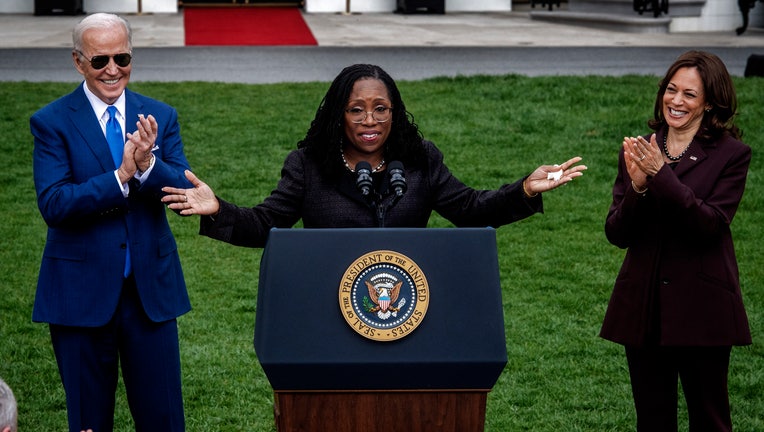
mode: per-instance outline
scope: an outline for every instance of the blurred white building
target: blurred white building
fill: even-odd
[[[720,32],[733,31],[742,25],[743,20],[736,0],[669,0],[669,14],[661,18],[670,20],[668,32]],[[174,0],[1,0],[0,5],[0,13],[35,13],[36,2],[71,4],[81,1],[83,10],[89,13],[97,12],[130,13],[178,13],[181,2]],[[392,13],[398,8],[399,2],[408,2],[416,4],[417,0],[304,0],[303,8],[306,13],[339,13],[343,12],[364,13]],[[650,12],[640,15],[633,10],[633,0],[565,0],[561,11],[554,7],[555,14],[563,16],[555,19],[564,21],[564,12],[595,15],[601,18],[608,15],[626,17],[651,18]],[[445,12],[513,12],[513,0],[443,0]],[[764,2],[758,0],[756,6],[751,10],[749,28],[764,28]],[[542,14],[545,9],[538,4],[533,10],[536,15]],[[527,11],[530,0],[517,0],[524,6]],[[240,4],[249,0],[238,0]],[[217,0],[208,0],[211,4]]]

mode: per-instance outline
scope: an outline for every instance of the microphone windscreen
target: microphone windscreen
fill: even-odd
[[[369,162],[365,161],[361,161],[356,164],[355,168],[356,172],[359,172],[363,170],[368,171],[369,174],[371,171],[371,166]]]

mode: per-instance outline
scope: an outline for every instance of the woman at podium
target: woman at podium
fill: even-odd
[[[527,217],[543,210],[541,193],[554,189],[582,175],[586,167],[577,156],[559,165],[541,165],[528,175],[494,190],[477,190],[464,184],[451,173],[443,161],[443,155],[433,143],[425,140],[406,108],[395,81],[378,65],[357,64],[345,67],[330,85],[305,136],[286,158],[277,187],[263,202],[252,207],[241,207],[216,196],[213,190],[189,171],[185,174],[195,187],[187,189],[165,187],[164,203],[182,215],[201,215],[201,234],[236,245],[263,248],[271,228],[290,228],[301,219],[305,228],[426,227],[433,210],[458,227],[498,227]]]

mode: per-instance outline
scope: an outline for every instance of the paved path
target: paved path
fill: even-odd
[[[639,34],[593,29],[534,20],[529,12],[425,15],[380,14],[304,14],[305,19],[319,43],[319,47],[184,47],[182,14],[160,14],[126,15],[134,30],[135,68],[132,79],[136,81],[214,81],[252,83],[330,81],[344,65],[360,62],[380,64],[397,79],[418,79],[436,76],[515,73],[532,76],[545,75],[587,75],[662,74],[677,55],[690,48],[706,49],[716,53],[724,60],[733,75],[742,75],[749,54],[764,54],[764,32],[753,29],[741,36],[731,33],[673,34]],[[71,65],[71,28],[83,17],[16,15],[0,15],[0,81],[80,81],[80,77]]]
[[[398,80],[412,80],[440,76],[473,75],[477,74],[498,75],[513,73],[530,76],[553,75],[611,75],[644,74],[661,75],[672,61],[687,48],[679,47],[636,47],[630,48],[608,47],[533,48],[511,47],[439,47],[433,48],[411,47],[396,48],[298,47],[188,47],[184,48],[143,48],[135,50],[135,66],[131,80],[168,82],[187,81],[211,81],[245,83],[261,83],[331,81],[344,66],[355,63],[372,63],[380,65]],[[37,49],[0,49],[0,81],[49,81],[80,82],[82,77],[74,70],[69,50],[57,48]],[[742,76],[747,58],[752,53],[749,48],[712,48],[725,62],[731,74]]]
[[[531,18],[545,12],[537,10],[530,12],[486,13],[449,13],[445,15],[376,13],[346,15],[327,13],[302,14],[320,46],[351,47],[389,46],[394,47],[412,46],[421,47],[444,46],[519,47],[616,46],[626,47],[639,46],[680,46],[751,47],[764,48],[764,31],[752,28],[742,36],[736,36],[734,32],[714,33],[639,34],[624,32],[616,32],[548,22]],[[0,48],[71,47],[71,29],[83,16],[38,16],[19,14],[0,14]],[[184,46],[183,12],[175,14],[159,14],[125,15],[134,29],[134,46],[139,47],[180,47]]]

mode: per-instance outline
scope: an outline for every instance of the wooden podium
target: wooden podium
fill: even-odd
[[[455,432],[484,431],[486,397],[507,363],[502,303],[494,229],[487,228],[453,229],[376,229],[276,229],[272,231],[262,257],[254,342],[256,353],[274,391],[274,418],[278,431],[299,432],[387,431],[391,430]],[[381,341],[363,335],[346,321],[338,296],[344,278],[355,273],[352,267],[357,259],[375,251],[384,251],[409,257],[425,277],[429,290],[427,310],[420,323],[401,338]]]
[[[398,426],[407,431],[466,432],[484,430],[486,398],[487,391],[391,391],[363,391],[349,392],[337,391],[315,392],[275,391],[274,416],[278,431],[372,431],[395,430]],[[365,413],[360,416],[353,413]]]

